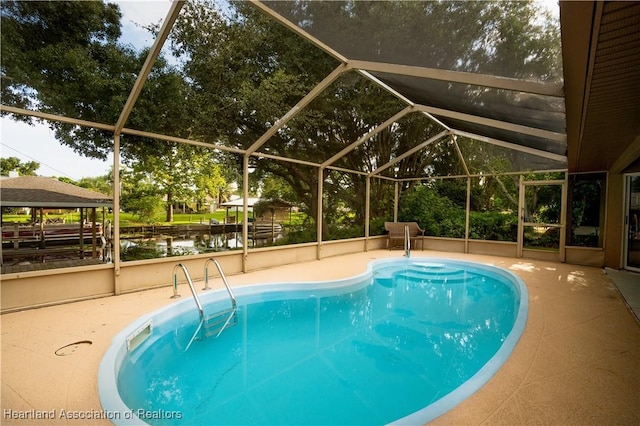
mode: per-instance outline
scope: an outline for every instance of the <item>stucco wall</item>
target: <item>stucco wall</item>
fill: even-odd
[[[604,267],[605,253],[603,249],[599,248],[577,247],[566,247],[566,263],[580,265],[599,267]]]
[[[624,226],[624,175],[611,173],[608,176],[608,190],[606,204],[606,210],[605,235],[604,246],[605,250],[604,261],[605,266],[615,269],[619,269],[623,267],[622,251],[623,243],[622,239]]]
[[[256,249],[249,250],[247,258],[243,260],[244,254],[241,250],[218,253],[124,262],[120,263],[120,269],[116,271],[113,264],[55,269],[15,274],[2,274],[0,310],[7,312],[59,303],[131,292],[166,286],[170,293],[175,271],[179,285],[185,283],[186,279],[181,269],[175,269],[177,263],[181,263],[185,265],[193,281],[204,280],[206,261],[213,256],[219,261],[225,274],[230,275],[294,263],[315,260],[319,253],[317,243],[304,244]],[[322,257],[335,256],[346,253],[361,252],[365,250],[365,239],[360,239],[334,241],[322,243],[320,253]],[[219,277],[216,267],[209,262],[208,273],[211,278]],[[377,238],[371,243],[376,247],[381,239]]]
[[[75,267],[60,269],[53,269],[24,273],[2,274],[0,305],[2,312],[6,312],[31,307],[39,307],[54,304],[81,300],[114,294],[113,283],[113,265],[97,265],[91,266]]]
[[[487,241],[469,240],[468,252],[472,254],[479,254],[508,257],[517,257],[517,243],[512,242],[494,241]]]
[[[169,295],[172,291],[174,270],[179,284],[187,282],[181,269],[175,269],[177,263],[185,264],[193,281],[203,281],[207,260],[213,256],[219,261],[226,275],[233,275],[251,271],[346,254],[385,248],[387,239],[383,236],[376,236],[367,240],[363,238],[325,242],[301,244],[277,247],[250,249],[245,260],[243,251],[238,250],[220,253],[126,262],[120,263],[120,268],[117,272],[112,264],[48,270],[15,274],[3,274],[1,285],[1,310],[5,312],[53,304],[143,290],[158,287],[166,287]],[[468,252],[510,257],[515,257],[515,243],[483,241],[468,241]],[[584,265],[601,266],[604,258],[603,250],[571,247],[566,250],[567,262]],[[464,253],[466,241],[459,239],[424,237],[424,250]],[[559,254],[525,249],[524,257],[544,260],[557,261]],[[208,274],[211,279],[219,277],[218,270],[209,262]]]

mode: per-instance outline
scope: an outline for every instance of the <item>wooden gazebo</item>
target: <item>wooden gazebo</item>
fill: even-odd
[[[50,178],[34,176],[18,176],[16,177],[1,177],[0,182],[0,203],[3,213],[6,207],[29,208],[36,212],[30,224],[5,223],[2,219],[2,264],[9,258],[16,260],[33,258],[43,261],[47,257],[86,257],[85,245],[91,245],[90,257],[95,258],[99,255],[98,250],[104,243],[103,232],[104,208],[113,206],[113,197]],[[67,224],[63,223],[45,224],[44,213],[45,209],[80,209],[80,223]],[[96,211],[99,207],[103,209],[103,217],[101,221],[97,220]]]

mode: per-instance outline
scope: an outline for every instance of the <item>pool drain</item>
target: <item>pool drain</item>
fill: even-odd
[[[91,345],[93,341],[87,340],[83,340],[75,342],[74,342],[61,347],[54,352],[58,356],[66,356],[71,355],[80,347],[84,345]]]

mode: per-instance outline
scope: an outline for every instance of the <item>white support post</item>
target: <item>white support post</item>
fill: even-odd
[[[119,162],[120,154],[120,134],[114,134],[114,140],[113,163],[113,231],[113,237],[111,240],[111,244],[113,252],[114,274],[114,291],[115,295],[119,295],[121,292],[119,276],[120,276],[120,266],[121,262],[120,257],[120,219],[119,215],[120,207],[120,166]]]
[[[397,181],[395,182],[394,195],[394,205],[393,218],[394,222],[398,222],[398,216],[399,196],[399,182]]]
[[[243,257],[242,264],[243,272],[247,273],[248,245],[248,208],[249,186],[249,155],[244,154],[243,159],[243,221],[242,230]],[[237,234],[236,237],[237,240]]]
[[[519,194],[518,217],[518,225],[517,248],[517,257],[520,258],[523,256],[523,250],[524,238],[523,234],[524,226],[525,199],[525,188],[523,182],[523,175],[520,175],[519,182]]]
[[[321,166],[318,169],[318,184],[317,207],[317,259],[320,260],[321,258],[322,234],[323,229],[322,225],[323,219],[323,189],[324,177],[323,179],[324,170]]]
[[[468,254],[469,250],[469,246],[470,216],[470,207],[471,185],[471,178],[467,176],[467,185],[466,208],[465,231],[465,254]]]
[[[364,228],[365,234],[365,245],[364,249],[367,253],[368,248],[370,229],[370,199],[371,181],[371,177],[367,175],[366,179],[365,192],[365,216],[364,220],[365,230]]]
[[[559,248],[560,262],[564,263],[566,260],[566,243],[567,221],[567,213],[568,191],[568,172],[565,172],[565,177],[564,182],[561,187],[561,201],[560,224],[560,237]]]

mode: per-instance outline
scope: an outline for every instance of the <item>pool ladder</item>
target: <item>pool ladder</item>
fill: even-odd
[[[213,336],[218,337],[226,328],[237,324],[237,305],[236,300],[220,264],[215,258],[209,258],[205,264],[205,286],[203,290],[211,289],[208,285],[208,266],[211,261],[215,264],[223,281],[231,301],[231,307],[211,315],[205,316],[201,302],[198,296],[187,268],[184,264],[179,263],[174,266],[173,275],[173,294],[170,298],[176,298],[180,297],[177,291],[177,273],[178,269],[182,270],[185,276],[198,310],[200,320],[197,328],[184,351],[187,351],[195,339],[199,336],[206,338]]]
[[[409,226],[405,225],[404,245],[405,253],[405,257],[410,258],[411,252],[411,243]]]

